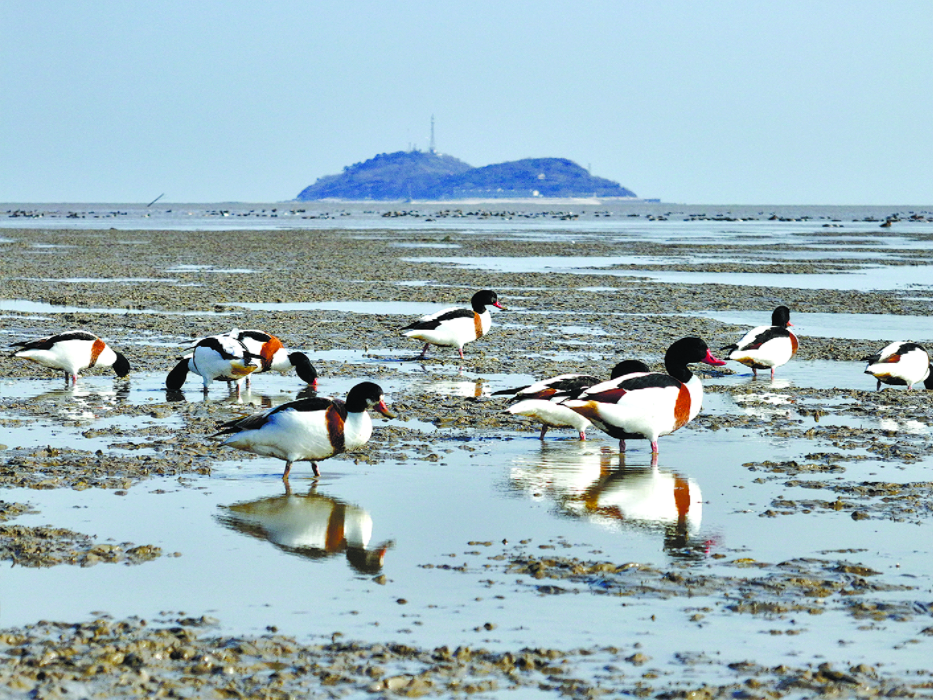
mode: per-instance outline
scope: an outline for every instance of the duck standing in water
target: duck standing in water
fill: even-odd
[[[295,461],[310,461],[315,477],[321,475],[316,462],[347,451],[352,451],[366,444],[372,433],[372,421],[366,409],[372,408],[390,419],[394,417],[386,405],[381,387],[372,382],[363,382],[354,386],[349,392],[345,401],[322,397],[313,397],[283,404],[243,418],[223,423],[215,437],[226,435],[222,444],[263,456],[275,457],[286,462],[282,479],[287,483],[292,465]]]
[[[463,345],[478,339],[487,333],[491,326],[491,316],[486,306],[490,305],[500,309],[504,308],[499,302],[496,292],[489,290],[481,290],[471,297],[471,309],[452,307],[425,316],[399,330],[402,335],[420,340],[425,344],[419,357],[424,358],[430,345],[456,347],[463,360]]]
[[[564,404],[586,418],[594,425],[619,441],[620,452],[625,452],[625,439],[649,439],[653,455],[658,453],[658,437],[671,433],[684,426],[698,414],[702,406],[703,390],[700,380],[688,369],[688,363],[703,362],[717,367],[726,364],[712,355],[706,343],[698,337],[687,337],[674,342],[665,353],[665,364],[668,374],[653,372],[632,374],[591,386],[575,398],[565,400]]]
[[[789,307],[781,305],[772,312],[772,325],[755,327],[746,333],[737,343],[722,348],[728,359],[734,360],[752,368],[753,374],[757,379],[757,369],[770,369],[773,381],[775,368],[784,365],[796,354],[798,347],[798,339],[787,327],[791,327]]]
[[[66,382],[76,384],[79,372],[84,369],[100,366],[110,366],[119,377],[124,377],[130,372],[130,365],[126,357],[110,348],[101,338],[87,331],[75,330],[35,340],[14,343],[13,347],[22,348],[12,353],[12,357],[22,358],[46,367],[64,372]]]
[[[926,389],[933,389],[933,377],[929,353],[920,345],[913,342],[903,342],[899,341],[890,344],[878,352],[861,360],[868,363],[863,373],[873,375],[877,380],[877,390],[881,389],[883,384],[906,386],[910,390],[917,382],[923,382]]]
[[[223,334],[200,339],[195,345],[190,355],[183,357],[167,376],[165,386],[168,391],[180,391],[190,371],[202,377],[203,391],[207,395],[211,383],[216,380],[235,382],[238,394],[243,380],[251,373],[260,369],[262,365],[260,358],[250,353],[243,343],[229,335]]]

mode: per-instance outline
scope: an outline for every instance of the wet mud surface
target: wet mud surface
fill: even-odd
[[[714,350],[733,342],[746,329],[692,314],[711,310],[758,309],[764,324],[779,302],[798,312],[864,313],[930,317],[933,300],[909,290],[892,292],[673,284],[599,274],[511,273],[412,261],[405,245],[456,246],[455,256],[702,256],[705,246],[606,240],[521,240],[494,233],[461,234],[423,229],[402,231],[252,231],[220,232],[6,229],[0,251],[3,298],[79,309],[0,311],[2,345],[76,328],[90,329],[129,357],[134,372],[103,392],[64,391],[64,379],[29,363],[0,356],[0,377],[30,381],[31,395],[0,394],[0,430],[75,430],[95,443],[94,450],[50,444],[4,445],[0,453],[0,489],[103,489],[118,495],[155,477],[191,478],[212,474],[220,449],[211,438],[218,423],[257,410],[215,384],[208,402],[193,377],[180,395],[153,389],[142,402],[127,399],[135,376],[158,386],[189,340],[234,328],[263,328],[311,356],[323,383],[364,376],[383,382],[398,420],[378,424],[370,444],[347,459],[370,464],[391,460],[429,465],[478,449],[471,439],[536,435],[538,427],[503,413],[504,402],[489,393],[523,379],[582,371],[606,377],[617,360],[638,357],[661,371],[664,348],[685,335],[701,335]],[[214,619],[165,616],[157,620],[44,621],[0,632],[0,690],[9,697],[336,697],[354,695],[443,695],[525,690],[572,697],[864,697],[933,695],[933,675],[928,664],[892,672],[877,664],[832,665],[815,658],[778,666],[716,653],[681,655],[681,666],[713,668],[721,683],[693,685],[669,664],[656,664],[639,642],[586,648],[488,650],[453,640],[437,649],[331,638],[315,643],[278,634],[228,636],[217,632]],[[815,445],[793,459],[745,462],[756,483],[794,491],[757,505],[756,516],[772,520],[819,513],[916,525],[928,537],[933,481],[894,479],[897,471],[933,456],[931,395],[926,391],[876,390],[857,361],[880,347],[878,341],[805,338],[796,359],[777,372],[792,377],[794,361],[852,362],[851,383],[829,388],[736,380],[737,364],[702,374],[709,399],[725,402],[727,409],[705,412],[684,430],[704,435],[750,432],[775,441]],[[909,649],[933,636],[933,596],[927,583],[906,584],[861,562],[859,549],[764,563],[736,552],[712,553],[702,540],[679,544],[680,556],[668,566],[561,555],[562,543],[469,542],[457,562],[423,561],[444,587],[452,576],[497,576],[523,595],[562,599],[582,595],[679,602],[684,625],[702,626],[717,616],[781,620],[768,634],[792,636],[819,631],[821,614],[841,611],[868,632],[879,622],[910,624]],[[333,301],[463,304],[480,288],[494,288],[508,310],[494,314],[491,334],[465,347],[465,362],[451,349],[432,349],[425,361],[413,361],[421,346],[397,334],[410,316],[317,310],[250,310],[237,304]],[[0,503],[0,563],[22,567],[139,565],[175,554],[148,543],[115,542],[65,528],[16,525],[30,504]],[[795,263],[793,272],[838,272],[855,264],[826,252],[826,245],[848,251],[853,234],[813,226],[822,246],[812,261]],[[716,245],[715,254],[754,259],[764,272],[789,270],[759,247]],[[665,270],[749,271],[741,261],[663,265]],[[472,395],[445,395],[428,387],[466,375],[476,385]],[[915,249],[885,250],[900,266],[928,261]],[[889,470],[870,479],[854,467],[867,460],[883,461]],[[690,563],[708,557],[719,561],[717,573],[697,572]],[[67,281],[75,278],[140,280],[131,282]],[[876,229],[865,227],[866,242],[877,238]],[[254,459],[227,451],[226,459]]]

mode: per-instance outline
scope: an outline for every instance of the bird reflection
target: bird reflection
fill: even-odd
[[[439,394],[446,396],[456,396],[468,398],[478,398],[491,395],[485,378],[471,379],[464,378],[459,380],[445,380],[421,382],[420,387],[427,393]]]
[[[393,544],[390,540],[369,548],[373,524],[369,513],[361,508],[316,492],[316,485],[305,495],[293,494],[287,485],[284,495],[221,506],[224,512],[216,517],[223,525],[246,535],[267,540],[285,552],[310,559],[326,559],[342,553],[353,568],[362,574],[375,574],[381,571],[386,553]]]
[[[217,401],[221,403],[225,403],[256,407],[260,409],[270,408],[290,401],[312,397],[317,395],[316,390],[308,386],[297,392],[294,397],[285,393],[278,393],[272,394],[254,390],[250,388],[244,388],[238,392],[233,384],[229,383],[227,395]],[[186,394],[181,390],[171,390],[165,389],[166,402],[187,402]],[[207,397],[203,397],[199,390],[196,395],[203,401],[208,401]]]
[[[555,502],[562,514],[587,519],[598,524],[615,528],[661,533],[663,537],[663,549],[672,556],[689,559],[703,557],[710,544],[699,536],[702,513],[702,498],[699,486],[694,480],[657,466],[656,458],[647,466],[625,466],[625,455],[604,449],[599,451],[574,443],[566,443],[557,449],[546,443],[534,464],[512,467],[511,484],[536,498],[546,498]]]
[[[112,389],[103,389],[91,388],[85,385],[72,385],[44,392],[34,397],[34,403],[43,405],[48,417],[66,422],[89,423],[97,419],[101,413],[106,413],[115,406],[126,403],[130,394],[129,382],[122,380],[115,380]]]

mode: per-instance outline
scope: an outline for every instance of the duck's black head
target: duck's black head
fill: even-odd
[[[288,356],[290,362],[295,368],[297,375],[308,384],[312,386],[317,386],[318,373],[310,361],[306,354],[299,352],[291,352]]]
[[[677,341],[670,346],[665,356],[665,364],[667,371],[670,375],[683,381],[688,381],[691,375],[687,367],[690,363],[702,362],[715,366],[724,366],[725,362],[713,356],[705,341],[697,337],[686,337]],[[686,373],[686,380],[681,377]]]
[[[390,418],[396,417],[389,410],[385,403],[384,398],[383,391],[380,386],[372,382],[367,381],[355,385],[349,392],[347,396],[346,405],[348,412],[361,412],[370,408]]]
[[[116,358],[113,363],[112,367],[117,376],[123,378],[130,372],[130,364],[125,356],[118,352],[115,352]]]
[[[790,322],[790,312],[788,307],[781,305],[774,310],[772,314],[772,326],[784,328],[788,326],[793,326]]]
[[[626,360],[618,363],[613,369],[610,376],[610,379],[615,379],[628,374],[639,373],[646,373],[651,371],[649,367],[643,362],[636,360]]]
[[[491,305],[501,309],[505,308],[499,303],[497,293],[491,290],[481,290],[473,295],[471,302],[473,308],[476,313],[483,313],[485,310],[487,305]]]

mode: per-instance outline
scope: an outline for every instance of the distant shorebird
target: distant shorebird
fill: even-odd
[[[489,331],[491,324],[491,317],[486,305],[491,305],[501,309],[505,308],[499,303],[496,293],[490,290],[482,290],[473,295],[471,301],[472,309],[452,307],[425,316],[400,330],[403,335],[420,340],[425,343],[420,356],[424,358],[430,345],[456,347],[463,359],[463,345],[478,339]]]
[[[727,358],[741,363],[751,368],[756,378],[758,369],[770,369],[773,381],[775,368],[786,364],[798,351],[798,339],[787,327],[794,325],[790,323],[790,312],[787,306],[779,306],[772,312],[772,325],[756,327],[746,333],[737,343],[721,348],[722,352],[727,353]]]

